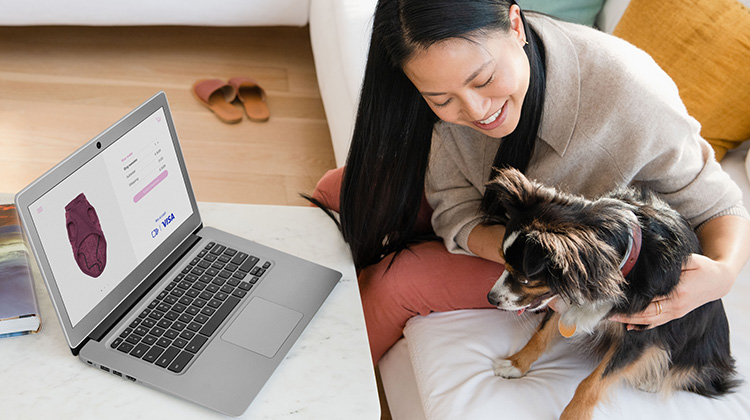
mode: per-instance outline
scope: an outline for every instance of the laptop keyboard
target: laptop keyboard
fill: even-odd
[[[212,335],[227,317],[271,267],[272,263],[211,241],[165,288],[109,346],[117,350],[176,373],[182,372],[191,360],[208,341]]]

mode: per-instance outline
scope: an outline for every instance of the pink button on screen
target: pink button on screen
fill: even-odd
[[[162,181],[167,177],[169,171],[164,170],[153,180],[145,187],[139,192],[135,195],[133,199],[136,204],[139,201]]]

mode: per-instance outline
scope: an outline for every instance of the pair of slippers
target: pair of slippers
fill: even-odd
[[[233,77],[227,82],[217,79],[205,79],[197,81],[192,87],[192,91],[197,100],[215,114],[221,121],[231,124],[240,122],[243,118],[242,111],[231,103],[238,99],[243,106],[245,112],[250,120],[262,122],[269,119],[270,113],[267,105],[265,92],[254,79],[243,77]]]

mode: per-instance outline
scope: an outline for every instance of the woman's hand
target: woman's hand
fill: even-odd
[[[657,297],[644,311],[630,316],[618,315],[609,319],[628,324],[626,329],[631,330],[638,328],[637,325],[647,325],[646,329],[650,329],[681,317],[707,303],[721,298],[729,292],[734,281],[734,275],[732,271],[726,264],[712,260],[702,255],[693,254],[683,268],[679,284],[670,295]]]
[[[738,274],[750,257],[750,222],[742,217],[729,215],[715,218],[705,223],[698,235],[704,255],[693,254],[683,268],[679,283],[670,295],[655,298],[643,312],[629,316],[615,316],[609,319],[627,324],[628,330],[637,329],[636,325],[647,325],[647,330],[681,317],[706,303],[722,298],[730,291]]]

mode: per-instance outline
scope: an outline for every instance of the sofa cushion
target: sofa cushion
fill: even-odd
[[[589,26],[593,26],[596,18],[603,6],[605,0],[517,0],[517,2],[523,10],[530,10],[542,12],[566,21],[582,24]]]
[[[494,359],[509,356],[522,348],[534,332],[540,316],[525,314],[520,317],[515,314],[492,309],[476,309],[417,316],[407,322],[404,334],[425,418],[433,420],[478,419],[504,418],[513,419],[556,419],[572,397],[578,384],[594,369],[596,362],[570,340],[559,338],[533,366],[525,378],[507,379],[494,376],[492,366]],[[750,369],[748,360],[750,344],[748,310],[742,298],[749,289],[743,285],[732,292],[734,296],[725,300],[732,330],[732,348],[743,384],[735,393],[714,399],[681,390],[669,396],[645,392],[624,383],[615,384],[595,409],[593,420],[651,420],[670,419],[693,420],[726,418],[750,420],[750,394],[747,379]]]
[[[676,83],[689,113],[702,124],[701,135],[709,141],[715,150],[717,160],[721,160],[728,149],[738,146],[741,142],[750,138],[750,79],[750,67],[747,62],[750,55],[750,11],[737,0],[696,0],[688,3],[683,0],[632,0],[612,33],[647,51]]]

